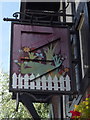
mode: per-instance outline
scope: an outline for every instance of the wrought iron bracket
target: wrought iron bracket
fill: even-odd
[[[60,17],[58,18],[63,17],[63,15],[67,16],[68,17],[74,17],[74,15],[70,14],[64,14],[63,11],[69,6],[69,2],[66,7],[64,9],[57,12],[52,11],[54,12],[47,11],[49,12],[45,11],[37,11],[35,10],[25,11],[25,13],[21,12],[15,12],[13,15],[14,18],[5,18],[2,20],[7,21],[12,21],[23,22],[33,24],[37,24],[52,25],[66,25],[64,26],[68,25],[66,26],[71,26],[75,23],[71,22],[63,22],[65,21],[61,22],[60,20],[54,20],[55,17]],[[21,15],[22,16],[23,14],[24,18],[22,19]],[[46,20],[47,17],[49,17],[49,20]]]
[[[21,19],[7,18],[3,18],[3,20],[9,22],[7,21],[17,22],[21,23],[22,25],[22,23],[34,25],[39,25],[48,26],[52,26],[65,27],[70,27],[70,28],[74,25],[76,24],[73,22],[67,22],[53,21],[49,22],[51,21],[43,21],[39,20],[41,21],[37,20],[38,21],[33,20],[33,21],[29,19]],[[51,25],[51,23],[52,23],[52,24]]]

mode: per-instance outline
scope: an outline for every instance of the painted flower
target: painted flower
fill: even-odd
[[[18,63],[18,60],[14,60],[14,63]]]
[[[26,60],[30,59],[28,58],[30,57],[25,57]]]
[[[30,50],[30,48],[28,47],[24,47],[23,50],[25,52],[29,52]]]
[[[58,72],[60,73],[58,74],[62,75],[64,72],[64,70],[62,70]]]
[[[65,68],[64,71],[67,72],[69,71],[69,68]]]

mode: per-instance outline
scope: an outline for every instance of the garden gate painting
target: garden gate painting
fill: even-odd
[[[12,91],[16,90],[19,91],[40,92],[47,92],[45,93],[51,92],[55,93],[62,92],[68,92],[72,91],[72,83],[71,68],[70,47],[69,32],[68,28],[61,28],[42,26],[37,26],[24,24],[16,23],[12,23],[12,27],[11,46],[11,67],[10,72],[11,76],[10,85],[10,90]]]

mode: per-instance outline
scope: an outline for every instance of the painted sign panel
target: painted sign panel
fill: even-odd
[[[68,92],[72,91],[71,71],[70,58],[69,30],[66,28],[44,27],[46,26],[36,26],[26,25],[22,24],[12,23],[12,32],[11,51],[11,71],[10,90],[13,91],[15,90],[20,91],[20,90],[24,91],[35,92],[35,91],[42,92],[56,92],[54,93],[61,92]]]

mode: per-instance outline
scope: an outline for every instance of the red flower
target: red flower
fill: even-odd
[[[75,116],[80,116],[82,114],[80,112],[76,111],[70,111],[71,114],[72,112],[72,118],[75,118]]]

